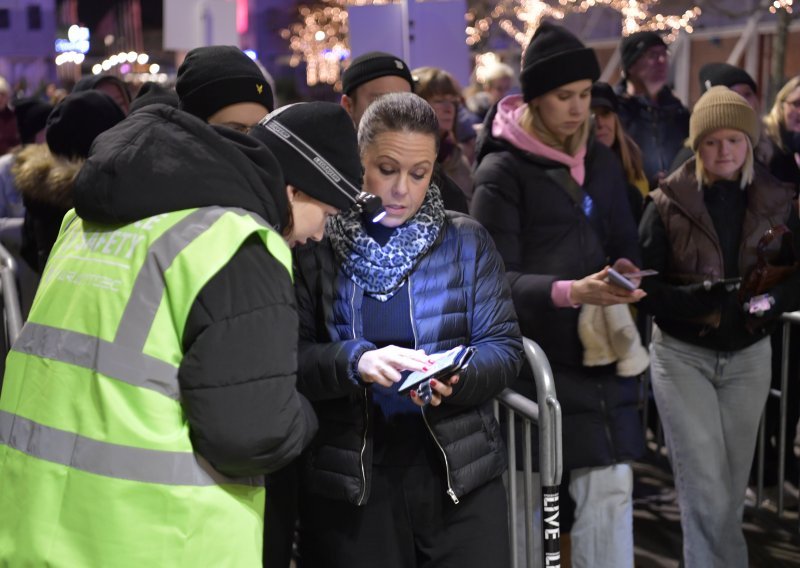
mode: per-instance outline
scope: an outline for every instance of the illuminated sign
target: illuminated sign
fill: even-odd
[[[55,40],[55,51],[59,53],[71,52],[86,53],[90,50],[90,33],[88,28],[72,25],[68,31],[68,39],[60,38]]]

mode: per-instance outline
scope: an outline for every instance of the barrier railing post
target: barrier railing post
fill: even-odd
[[[543,558],[545,567],[560,566],[560,544],[559,487],[563,470],[561,436],[561,409],[556,397],[555,384],[551,368],[546,356],[540,346],[528,338],[523,338],[523,345],[526,356],[533,371],[539,404],[539,459],[543,515]]]
[[[509,497],[510,539],[512,566],[517,568],[519,564],[518,550],[519,536],[517,528],[518,511],[516,507],[518,494],[515,414],[521,418],[523,427],[523,476],[526,564],[528,568],[538,567],[534,543],[534,499],[532,425],[538,424],[540,482],[538,487],[542,500],[542,531],[543,545],[540,560],[545,567],[554,568],[560,567],[559,487],[562,473],[561,409],[556,396],[554,381],[549,363],[543,351],[535,342],[524,337],[523,342],[525,354],[533,371],[539,404],[511,389],[506,389],[496,397],[494,409],[496,418],[500,416],[500,405],[506,407],[507,442],[509,447],[508,491]]]
[[[784,507],[784,491],[785,469],[786,457],[785,453],[786,443],[788,384],[790,338],[791,330],[791,323],[785,320],[783,326],[782,350],[780,399],[779,422],[779,436],[778,445],[779,449],[778,458],[778,497],[777,512],[779,517],[783,515]]]
[[[22,320],[18,293],[16,283],[16,261],[6,248],[0,245],[0,286],[2,287],[4,311],[4,317],[6,329],[6,335],[8,342],[6,352],[16,340],[22,326]]]

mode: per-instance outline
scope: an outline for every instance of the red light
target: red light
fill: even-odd
[[[236,28],[238,34],[244,34],[248,31],[249,23],[249,9],[248,0],[236,0]]]

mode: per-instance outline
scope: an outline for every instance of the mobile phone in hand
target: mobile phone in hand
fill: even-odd
[[[629,291],[633,291],[637,289],[637,285],[618,272],[612,268],[608,268],[608,280],[613,284]]]

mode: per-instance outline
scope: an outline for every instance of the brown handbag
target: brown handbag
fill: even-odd
[[[744,302],[753,297],[766,293],[785,280],[795,272],[800,264],[797,259],[792,232],[786,225],[781,224],[769,228],[760,239],[757,246],[757,263],[744,279],[739,294],[740,301]],[[772,246],[773,253],[768,255],[768,249],[776,239],[781,239],[777,250]]]

